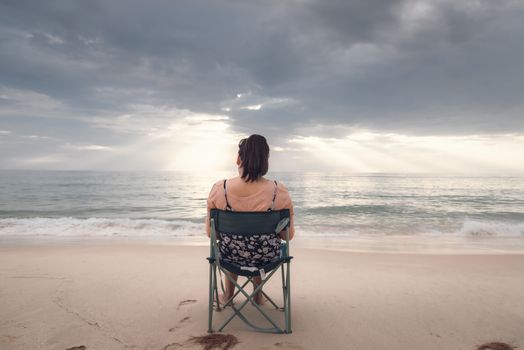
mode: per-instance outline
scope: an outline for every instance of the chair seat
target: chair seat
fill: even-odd
[[[288,257],[284,257],[274,261],[272,261],[262,266],[258,267],[259,270],[251,271],[252,270],[243,269],[240,265],[222,260],[220,260],[220,266],[233,273],[237,275],[254,277],[255,276],[260,276],[260,269],[263,269],[267,273],[278,267],[282,262],[288,262],[294,257],[290,256]]]

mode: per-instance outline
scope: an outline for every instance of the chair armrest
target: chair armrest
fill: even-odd
[[[289,256],[289,252],[287,243],[284,241],[282,241],[280,245],[280,257],[283,258],[284,258]]]

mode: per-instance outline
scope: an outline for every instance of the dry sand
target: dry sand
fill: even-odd
[[[293,251],[292,278],[293,333],[289,335],[261,334],[250,331],[240,322],[231,323],[225,332],[236,336],[240,342],[233,349],[343,349],[428,350],[432,349],[471,350],[488,341],[503,341],[524,349],[524,255],[436,255],[357,253],[300,248]],[[89,349],[180,349],[201,347],[187,342],[192,336],[206,335],[208,266],[204,258],[209,250],[205,247],[161,244],[117,244],[0,246],[0,349],[66,349],[82,345]],[[277,277],[266,290],[277,300],[282,300]],[[266,304],[265,308],[272,314],[281,315]],[[218,315],[218,319],[225,319],[228,310]],[[256,316],[251,307],[246,314]]]

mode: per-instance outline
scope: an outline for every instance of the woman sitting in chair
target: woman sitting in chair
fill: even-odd
[[[238,167],[239,176],[232,178],[218,181],[211,189],[207,202],[207,214],[206,225],[208,238],[210,234],[210,209],[215,208],[234,211],[264,211],[286,209],[290,209],[290,220],[289,239],[293,237],[294,233],[293,216],[293,206],[288,190],[283,184],[264,178],[268,170],[269,147],[266,140],[263,136],[254,134],[239,142],[239,149],[236,163]],[[222,234],[219,248],[222,259],[242,266],[252,266],[271,261],[279,257],[280,251],[281,237],[276,234],[268,234],[253,236],[246,236]],[[219,304],[224,304],[234,295],[235,285],[226,277],[225,282],[225,294],[219,296]],[[259,304],[263,303],[262,293],[258,292],[254,300]],[[260,277],[255,277],[254,281],[257,285],[261,283]],[[230,274],[237,281],[238,275]]]

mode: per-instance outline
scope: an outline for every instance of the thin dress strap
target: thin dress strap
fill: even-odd
[[[267,210],[270,211],[274,210],[274,206],[277,193],[277,189],[278,185],[277,186],[277,182],[276,180],[274,181],[275,185],[275,186],[272,200],[271,207]]]
[[[226,178],[223,183],[225,199],[226,201],[226,206],[225,210],[228,211],[233,211],[231,206],[230,205],[228,201],[227,195],[226,180],[227,182]]]

